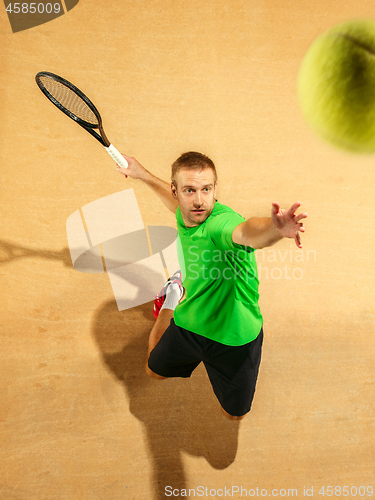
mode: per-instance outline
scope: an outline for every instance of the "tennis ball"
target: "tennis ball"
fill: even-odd
[[[298,76],[298,96],[302,112],[307,122],[318,136],[341,149],[359,153],[371,153],[375,151],[375,20],[353,20],[341,24],[318,36],[309,48],[302,62]]]

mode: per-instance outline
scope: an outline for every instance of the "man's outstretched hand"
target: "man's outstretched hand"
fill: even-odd
[[[289,238],[293,238],[298,248],[302,248],[300,237],[300,233],[305,231],[305,229],[300,221],[307,217],[307,213],[301,213],[296,216],[295,212],[301,205],[300,201],[295,203],[287,210],[280,209],[280,204],[277,202],[273,202],[272,205],[271,218],[273,223],[275,227],[283,237]]]

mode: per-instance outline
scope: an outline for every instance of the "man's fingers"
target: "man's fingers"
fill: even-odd
[[[297,246],[297,247],[302,248],[301,240],[300,235],[300,233],[304,233],[305,231],[305,227],[304,229],[303,223],[299,223],[298,226],[298,228],[294,237],[295,242]]]
[[[129,176],[124,173],[128,170],[118,166],[117,169],[117,171],[121,174],[125,176],[126,179]]]
[[[296,216],[295,217],[295,221],[298,222],[302,219],[307,218],[308,214],[307,216],[307,213],[301,213]]]
[[[295,202],[287,211],[287,215],[291,216],[295,216],[294,215],[297,209],[301,206],[301,202]]]
[[[302,248],[301,240],[300,239],[299,231],[297,231],[295,236],[294,239],[297,246],[297,247]]]
[[[273,202],[272,205],[272,211],[275,215],[279,212],[280,208],[280,204],[277,202]]]

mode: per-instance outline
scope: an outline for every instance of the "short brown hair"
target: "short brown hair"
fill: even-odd
[[[197,152],[186,152],[179,157],[172,165],[171,181],[177,189],[177,181],[176,183],[177,174],[181,169],[192,170],[196,170],[201,171],[208,168],[212,169],[214,173],[215,184],[217,180],[217,174],[215,166],[212,160],[207,156],[201,153]]]

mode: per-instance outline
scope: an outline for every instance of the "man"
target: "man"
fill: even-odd
[[[176,216],[178,235],[178,255],[181,269],[169,279],[158,298],[163,302],[149,338],[149,354],[146,371],[151,376],[158,379],[173,377],[189,377],[200,362],[204,363],[214,391],[226,416],[231,419],[240,420],[249,412],[254,395],[261,355],[263,336],[263,321],[258,302],[258,278],[254,250],[272,245],[284,237],[293,238],[297,246],[301,248],[300,233],[305,231],[301,220],[307,217],[306,213],[295,214],[301,203],[294,203],[289,210],[282,210],[277,202],[272,203],[271,218],[245,218],[216,200],[217,174],[213,161],[202,153],[190,152],[182,155],[172,164],[172,183],[168,184],[152,175],[133,158],[125,156],[130,166],[126,169],[118,167],[120,174],[144,181]]]

